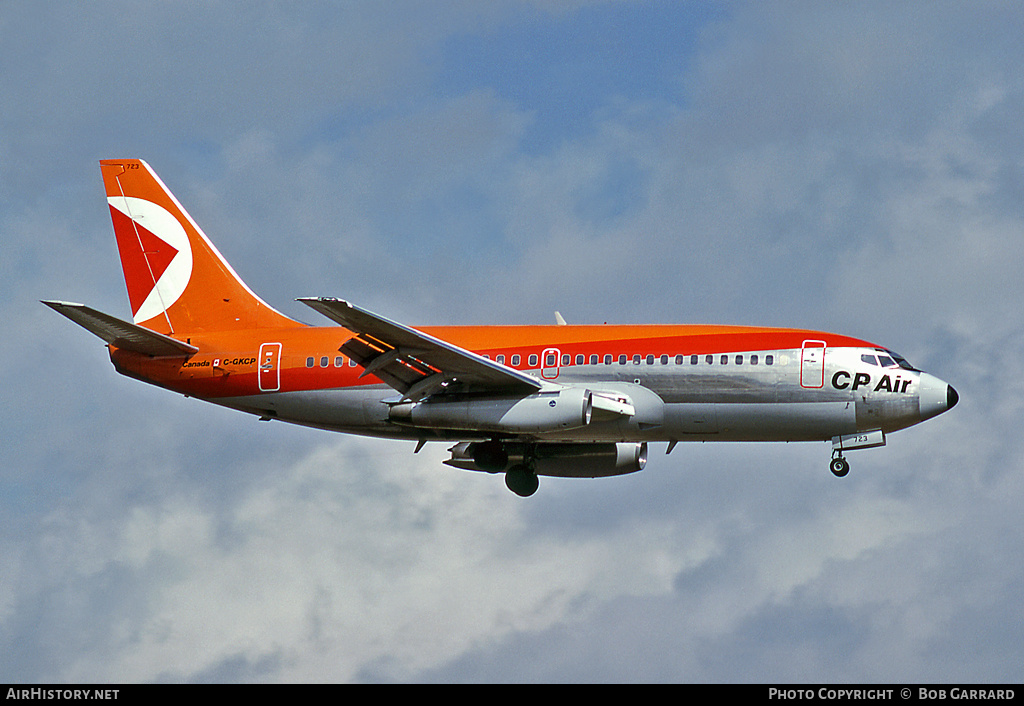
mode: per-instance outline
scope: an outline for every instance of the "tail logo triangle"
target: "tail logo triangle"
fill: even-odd
[[[192,251],[188,236],[183,226],[169,211],[150,201],[134,197],[113,196],[108,199],[135,324],[142,323],[162,314],[184,293],[191,277],[193,265]]]

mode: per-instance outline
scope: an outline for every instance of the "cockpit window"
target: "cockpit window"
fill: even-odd
[[[886,351],[895,361],[901,368],[912,371],[917,371],[906,359],[892,351]]]
[[[879,364],[883,367],[895,367],[896,365],[895,361],[891,358],[885,355],[878,356]]]
[[[879,359],[881,360],[884,367],[890,367],[896,365],[903,369],[911,371],[918,371],[906,359],[891,350],[877,349],[879,352]]]
[[[878,365],[876,357],[872,355],[863,354],[861,357],[862,362],[872,365]]]

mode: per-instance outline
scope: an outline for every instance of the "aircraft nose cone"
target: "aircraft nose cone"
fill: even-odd
[[[921,373],[920,380],[919,396],[920,414],[922,420],[928,419],[944,412],[956,405],[959,400],[959,395],[952,386],[934,376],[927,373]]]

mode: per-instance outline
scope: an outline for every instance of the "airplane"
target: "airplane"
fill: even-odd
[[[48,300],[42,302],[104,340],[116,372],[178,393],[273,420],[346,433],[414,441],[416,453],[429,441],[453,442],[445,465],[503,475],[508,488],[524,498],[538,490],[540,476],[595,478],[638,472],[646,466],[649,443],[667,442],[667,454],[681,441],[831,441],[830,471],[839,478],[849,473],[846,451],[884,446],[887,435],[941,414],[957,404],[959,396],[950,384],[916,368],[887,348],[850,336],[802,329],[714,325],[567,325],[558,312],[554,325],[409,327],[332,296],[297,299],[336,324],[311,327],[274,310],[246,285],[147,163],[136,158],[99,161],[132,315],[129,322],[77,303]]]

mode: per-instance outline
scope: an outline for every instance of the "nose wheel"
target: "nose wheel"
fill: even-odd
[[[850,467],[848,462],[842,455],[834,455],[830,463],[830,470],[836,477],[844,477],[849,473]]]

